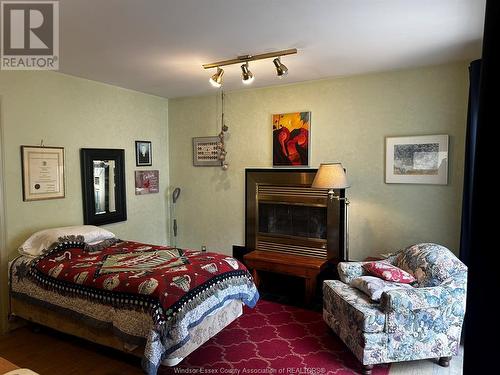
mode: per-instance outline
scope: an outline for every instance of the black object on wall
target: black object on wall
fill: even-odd
[[[80,150],[81,162],[81,169],[83,204],[84,224],[99,225],[107,224],[127,220],[125,180],[125,154],[123,149],[97,149],[85,148]],[[104,184],[101,184],[101,176],[96,176],[96,165],[105,165],[104,170],[113,170],[112,179],[107,173],[104,178]],[[107,197],[104,204],[99,206],[98,199],[103,193]]]
[[[493,259],[498,251],[497,240],[498,222],[484,214],[487,208],[496,214],[492,209],[496,201],[498,185],[492,181],[492,175],[496,175],[497,166],[493,165],[497,161],[498,155],[491,157],[493,151],[498,152],[498,143],[495,131],[500,123],[500,112],[498,108],[498,97],[497,93],[500,82],[499,70],[500,62],[497,51],[498,40],[494,40],[500,35],[500,1],[487,0],[480,76],[478,113],[474,147],[468,147],[468,152],[474,152],[474,156],[467,155],[467,162],[472,162],[465,177],[466,181],[464,200],[467,200],[468,217],[464,219],[462,230],[462,252],[468,267],[468,283],[466,320],[464,336],[464,374],[488,374],[497,371],[498,365],[495,360],[498,351],[495,345],[488,344],[488,336],[495,337],[495,323],[498,319],[497,311],[493,305],[497,291],[488,291],[498,284],[498,270],[493,270],[499,266]]]

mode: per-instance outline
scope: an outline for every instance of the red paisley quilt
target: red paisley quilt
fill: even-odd
[[[151,245],[128,241],[116,243],[97,251],[88,251],[84,243],[70,242],[61,243],[47,254],[37,259],[31,271],[32,276],[40,283],[46,287],[115,305],[136,308],[147,308],[151,310],[156,323],[163,323],[172,318],[184,305],[218,284],[225,283],[251,282],[251,277],[244,265],[229,256],[215,253],[184,250],[168,247]]]

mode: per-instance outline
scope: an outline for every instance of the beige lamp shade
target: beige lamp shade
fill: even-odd
[[[321,164],[316,174],[311,187],[315,188],[334,189],[344,189],[349,187],[346,175],[341,163],[329,163],[325,164]]]

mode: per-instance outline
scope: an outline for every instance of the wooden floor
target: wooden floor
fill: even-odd
[[[439,366],[436,359],[431,359],[415,361],[401,362],[392,364],[390,368],[389,375],[463,375],[463,346],[461,346],[458,355],[453,357],[448,368]]]
[[[15,330],[5,335],[0,337],[0,356],[22,368],[28,368],[42,375],[78,375],[82,374],[105,375],[143,374],[139,358],[116,351],[67,335],[43,328],[37,333],[33,332],[30,328],[24,327]]]

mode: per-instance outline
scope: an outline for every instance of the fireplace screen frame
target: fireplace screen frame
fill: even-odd
[[[297,168],[295,169],[246,169],[245,175],[246,183],[246,192],[245,209],[246,213],[245,236],[245,245],[248,250],[255,250],[270,251],[298,255],[311,256],[317,258],[340,261],[344,260],[344,242],[343,201],[329,199],[326,189],[312,189],[311,185],[317,170],[316,168]],[[280,204],[298,204],[310,206],[327,207],[327,236],[326,240],[315,238],[292,236],[281,234],[274,234],[260,233],[258,225],[259,211],[259,205],[262,201]],[[337,192],[341,197],[345,197],[345,190],[340,188]]]

